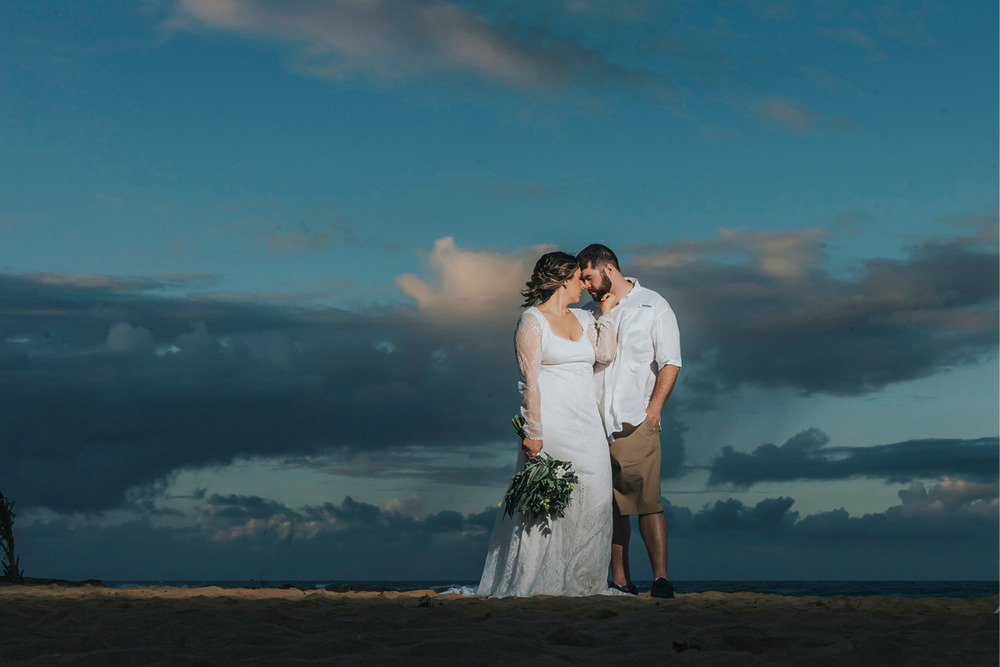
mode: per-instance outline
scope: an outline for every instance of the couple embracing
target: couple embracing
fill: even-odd
[[[681,364],[679,335],[675,316],[664,298],[622,274],[618,259],[608,247],[594,243],[575,256],[558,251],[540,257],[523,293],[525,310],[518,323],[515,342],[520,375],[521,410],[525,433],[516,469],[543,452],[570,463],[578,478],[564,517],[550,520],[516,513],[509,519],[499,512],[477,594],[491,597],[551,595],[637,594],[629,573],[628,549],[632,515],[636,515],[654,573],[653,597],[674,597],[673,589],[667,578],[667,533],[660,496],[660,411],[673,389]],[[578,301],[585,287],[594,301],[581,309],[568,307]],[[606,580],[610,561],[611,581]]]

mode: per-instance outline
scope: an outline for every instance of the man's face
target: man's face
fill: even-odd
[[[604,268],[598,268],[592,267],[582,269],[581,276],[584,288],[589,292],[594,301],[599,302],[610,291],[612,286],[609,278]]]

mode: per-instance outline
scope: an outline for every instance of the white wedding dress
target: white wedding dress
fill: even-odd
[[[501,506],[493,531],[482,576],[476,595],[494,597],[546,595],[577,596],[608,594],[607,579],[612,537],[612,480],[608,445],[598,408],[593,371],[595,359],[608,360],[604,350],[614,355],[614,336],[601,327],[601,337],[593,316],[584,310],[570,309],[583,327],[583,334],[575,341],[555,335],[546,317],[534,306],[524,312],[518,324],[516,339],[522,400],[521,411],[528,437],[543,440],[542,452],[570,463],[580,481],[574,486],[564,518],[536,520],[517,512],[510,518]],[[527,460],[518,447],[517,471],[522,470]]]

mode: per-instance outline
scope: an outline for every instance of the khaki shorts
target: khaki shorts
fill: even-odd
[[[661,458],[660,429],[654,429],[645,419],[637,428],[625,423],[621,432],[615,434],[615,439],[610,447],[613,481],[614,500],[620,514],[626,515],[661,513],[663,509],[660,497],[660,470]]]

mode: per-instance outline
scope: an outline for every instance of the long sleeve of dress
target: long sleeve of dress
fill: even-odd
[[[592,314],[588,313],[589,317],[589,324],[587,328],[587,333],[594,350],[597,363],[607,364],[614,360],[616,355],[617,339],[616,324],[610,316],[603,316],[595,321]]]
[[[519,321],[515,339],[519,376],[518,388],[521,395],[521,403],[520,412],[525,422],[524,430],[528,438],[538,440],[542,439],[541,406],[541,398],[539,385],[542,357],[542,327],[538,317],[525,312]]]

